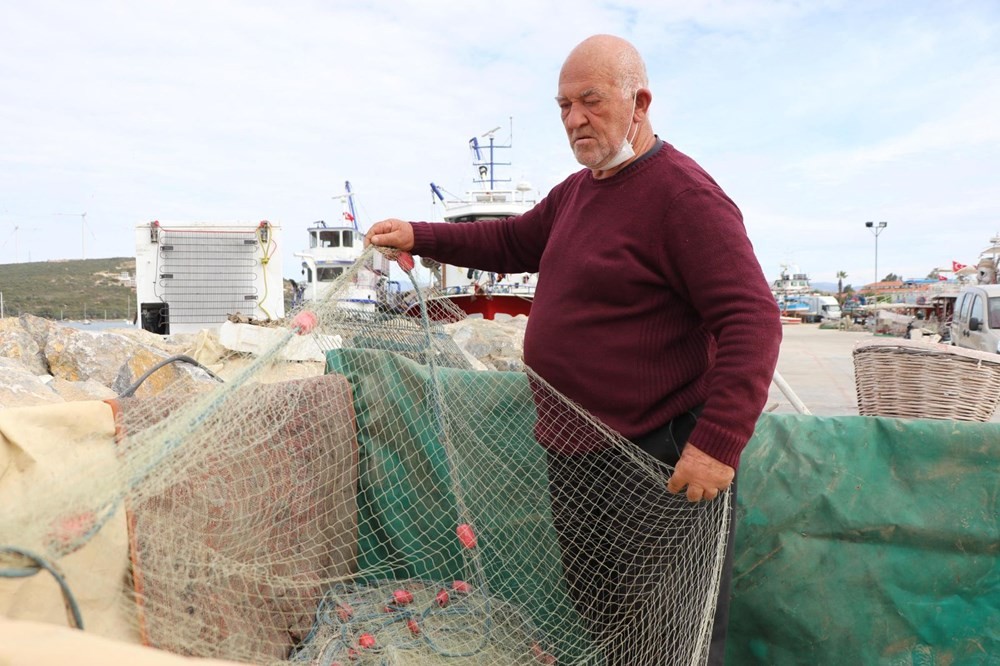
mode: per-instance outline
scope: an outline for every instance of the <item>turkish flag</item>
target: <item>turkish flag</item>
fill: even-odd
[[[956,272],[966,267],[966,265],[965,264],[961,264],[953,260],[952,263],[952,272]]]
[[[938,280],[941,281],[947,281],[948,279],[947,277],[942,275],[938,275]]]

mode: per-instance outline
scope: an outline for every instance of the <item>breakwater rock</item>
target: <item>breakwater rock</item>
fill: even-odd
[[[138,385],[133,394],[141,397],[154,395],[165,390],[196,390],[235,376],[254,361],[253,354],[228,348],[220,342],[217,332],[208,329],[192,334],[162,336],[131,327],[99,331],[78,330],[54,321],[28,315],[0,320],[0,408],[61,402],[112,398]],[[527,317],[520,316],[500,321],[473,319],[446,325],[445,329],[478,369],[516,371],[522,369],[523,338]],[[273,367],[261,381],[280,381],[319,375],[323,372],[323,363],[315,361],[289,361]],[[144,378],[158,364],[178,355],[189,356],[211,372],[187,363],[167,363]]]

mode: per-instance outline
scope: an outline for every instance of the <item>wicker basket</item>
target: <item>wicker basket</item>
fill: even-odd
[[[937,344],[897,339],[873,339],[856,343],[853,355],[859,414],[869,416],[944,419],[985,422],[990,421],[1000,401],[1000,355]]]

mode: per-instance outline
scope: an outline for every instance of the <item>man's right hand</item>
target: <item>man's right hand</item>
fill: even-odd
[[[414,245],[414,236],[412,227],[410,223],[395,218],[391,218],[375,223],[368,231],[365,238],[365,245],[372,244],[378,246],[395,248],[404,251],[410,251]]]
[[[730,486],[735,476],[735,469],[715,459],[688,442],[683,449],[679,460],[667,484],[667,491],[674,493],[686,492],[687,499],[691,502],[714,500],[720,493]]]

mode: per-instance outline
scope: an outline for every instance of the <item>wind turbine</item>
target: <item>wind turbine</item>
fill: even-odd
[[[14,244],[14,251],[15,259],[14,263],[20,263],[19,250],[19,241],[20,233],[26,231],[30,232],[37,231],[37,227],[24,228],[19,225],[15,225],[11,233],[4,241],[2,246],[0,246],[0,250],[4,250],[13,238]],[[30,262],[30,248],[28,261]]]
[[[85,232],[87,228],[85,219],[87,215],[87,211],[80,214],[74,213],[71,214],[61,213],[54,215],[61,216],[81,216],[81,258],[85,260]],[[96,239],[91,230],[91,235]]]

